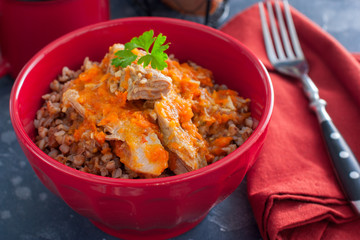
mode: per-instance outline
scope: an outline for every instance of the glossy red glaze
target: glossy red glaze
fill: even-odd
[[[37,1],[0,0],[0,43],[2,59],[0,62],[0,77],[7,73],[15,78],[27,61],[44,46],[64,34],[79,28],[102,21],[109,20],[110,11],[109,8],[109,0],[59,0]]]
[[[31,59],[19,75],[12,90],[10,105],[11,119],[19,142],[33,168],[45,186],[63,199],[72,208],[80,214],[88,218],[97,226],[106,232],[117,237],[129,239],[133,238],[162,239],[176,236],[192,228],[204,218],[211,208],[227,197],[237,188],[247,171],[253,164],[264,141],[273,108],[273,92],[269,75],[261,63],[248,49],[235,39],[215,29],[187,21],[164,18],[148,18],[144,17],[113,20],[83,28],[61,37],[47,46]],[[182,61],[191,60],[213,71],[216,81],[227,85],[231,88],[239,91],[241,95],[252,99],[252,110],[254,118],[260,120],[257,128],[247,141],[235,151],[218,162],[193,172],[166,178],[132,180],[107,178],[81,172],[63,165],[43,153],[34,143],[35,130],[33,124],[36,112],[42,104],[41,96],[49,91],[49,83],[60,73],[63,66],[78,69],[87,55],[93,60],[101,60],[111,44],[118,42],[126,42],[150,29],[154,29],[156,35],[160,32],[167,36],[171,44],[167,54],[172,53]]]

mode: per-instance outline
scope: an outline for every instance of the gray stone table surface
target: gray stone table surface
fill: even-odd
[[[70,208],[60,199],[47,190],[38,179],[29,164],[18,144],[10,120],[8,107],[11,88],[14,81],[10,76],[0,78],[0,239],[11,240],[32,240],[39,239],[58,240],[62,239],[111,240],[116,238],[108,235],[95,227],[85,218],[79,215]],[[246,178],[232,195],[211,210],[207,217],[196,227],[188,232],[173,239],[181,240],[212,239],[261,239],[252,211],[247,198],[246,183]],[[344,45],[349,51],[360,52],[360,0],[289,0],[290,4],[314,21]],[[111,0],[111,18],[119,18],[137,16],[146,14],[140,0],[129,0],[123,1]],[[160,4],[159,1],[151,0],[151,14],[157,16],[176,17],[199,22],[203,22],[205,18],[185,16],[177,13]],[[237,13],[257,2],[253,0],[229,0],[229,14],[219,25],[227,21]]]

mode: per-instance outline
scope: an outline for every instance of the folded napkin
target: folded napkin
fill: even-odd
[[[308,101],[303,93],[298,81],[276,73],[267,58],[263,41],[258,5],[254,5],[236,16],[220,29],[231,35],[248,47],[252,52],[260,58],[270,73],[274,88],[275,100],[273,115],[269,128],[268,135],[259,157],[247,176],[248,196],[263,239],[360,239],[360,219],[351,208],[340,188],[332,169],[330,160],[322,138],[319,125],[314,113],[310,110]],[[360,160],[360,65],[356,58],[351,54],[332,37],[299,12],[292,8],[294,21],[304,53],[310,66],[310,76],[318,87],[322,98],[328,102],[327,110],[336,125],[352,149],[356,157]]]

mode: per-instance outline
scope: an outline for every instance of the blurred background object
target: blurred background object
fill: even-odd
[[[227,17],[228,13],[228,0],[163,0],[161,1],[171,8],[183,14],[189,15],[200,16],[205,16],[204,24],[209,25],[216,26],[218,21],[220,21]]]
[[[162,0],[163,4],[164,3],[175,10],[185,14],[206,16],[204,15],[208,14],[213,14],[219,6],[223,1],[224,0]]]
[[[160,16],[177,18],[184,19],[201,23],[216,28],[225,21],[229,14],[229,0],[133,0],[129,1],[118,1],[118,4],[123,4],[127,5],[132,6],[138,15],[149,16]]]
[[[8,73],[15,78],[27,61],[38,51],[47,44],[59,37],[71,31],[84,26],[102,21],[108,20],[110,16],[109,4],[109,0],[60,0],[36,1],[0,0],[0,47],[1,51],[0,72],[0,77]]]

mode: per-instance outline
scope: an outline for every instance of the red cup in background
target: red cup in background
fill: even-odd
[[[0,43],[1,55],[0,60],[0,77],[10,74],[14,79],[25,64],[36,52],[49,43],[64,34],[83,26],[103,21],[109,20],[110,16],[109,4],[109,0],[47,0],[43,1],[5,0],[0,0]]]

